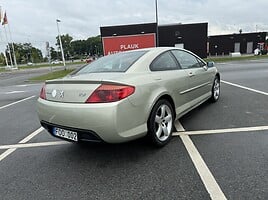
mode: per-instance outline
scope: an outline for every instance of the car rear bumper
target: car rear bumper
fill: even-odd
[[[44,100],[39,97],[37,105],[37,110],[41,125],[45,127],[52,134],[52,127],[56,127],[78,132],[78,140],[97,141],[104,141],[110,143],[120,143],[135,139],[146,135],[147,129],[147,124],[140,115],[140,109],[134,106],[127,100],[125,100],[118,102],[103,104],[93,104],[63,103]]]
[[[57,127],[65,130],[69,130],[77,133],[78,135],[78,141],[82,141],[97,142],[103,142],[103,140],[94,132],[90,130],[76,129],[78,128],[67,127],[55,124],[52,124],[44,121],[40,121],[41,125],[53,136],[57,137],[53,134],[53,128]],[[59,137],[57,138],[63,139],[65,138],[63,138]],[[71,140],[65,139],[69,141]]]

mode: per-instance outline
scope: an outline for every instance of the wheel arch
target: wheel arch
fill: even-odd
[[[149,118],[153,108],[158,101],[162,99],[164,99],[168,101],[171,105],[173,110],[174,115],[174,119],[176,117],[176,113],[175,104],[173,98],[172,99],[171,95],[167,94],[163,94],[161,95],[157,98],[156,99],[153,103],[151,107],[150,108],[147,118],[148,121]]]
[[[220,80],[220,73],[218,71],[215,76],[216,77]]]
[[[171,105],[175,116],[174,117],[176,116],[176,112],[175,105],[174,101],[170,95],[166,94],[162,96],[156,101],[159,101],[160,99],[164,99],[168,101],[169,101],[169,102]]]

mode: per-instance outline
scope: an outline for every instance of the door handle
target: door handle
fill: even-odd
[[[189,72],[188,75],[190,77],[192,77],[196,75],[192,72]]]

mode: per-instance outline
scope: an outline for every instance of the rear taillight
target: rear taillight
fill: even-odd
[[[134,93],[135,89],[135,87],[126,85],[115,85],[103,84],[96,89],[87,100],[86,103],[102,103],[115,102],[123,99],[129,96]]]
[[[40,98],[42,99],[46,99],[46,91],[45,86],[44,84],[40,92]]]

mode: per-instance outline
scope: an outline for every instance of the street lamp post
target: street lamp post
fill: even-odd
[[[57,28],[58,32],[59,42],[60,42],[60,46],[62,57],[63,64],[64,66],[64,70],[66,70],[66,66],[65,61],[64,53],[62,45],[61,37],[58,23],[62,21],[58,19],[56,19]]]
[[[158,48],[159,44],[159,38],[158,34],[159,36],[158,25],[158,0],[155,0],[155,10],[156,8],[155,13],[156,23],[157,27],[156,32],[156,45]]]

